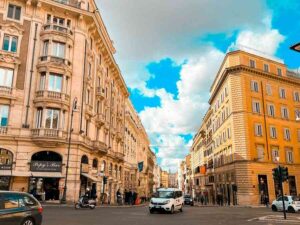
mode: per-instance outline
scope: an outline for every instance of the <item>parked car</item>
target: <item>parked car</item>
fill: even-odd
[[[285,206],[286,211],[293,213],[298,212],[300,209],[300,202],[298,198],[297,197],[289,196],[284,196],[284,200]],[[279,197],[275,200],[272,203],[272,207],[271,205],[272,211],[283,211],[283,208],[282,197],[283,196]]]
[[[184,198],[184,204],[187,205],[193,206],[194,204],[193,198],[189,195],[185,195]]]
[[[38,200],[31,195],[27,193],[19,192],[4,191],[0,191],[0,225],[41,225],[42,221],[42,215],[43,209],[41,205]]]
[[[155,211],[164,211],[169,212],[173,214],[175,210],[183,211],[183,207],[184,203],[183,195],[181,190],[174,188],[161,188],[157,190],[156,197],[151,198],[151,200],[149,206],[149,210],[151,214]]]

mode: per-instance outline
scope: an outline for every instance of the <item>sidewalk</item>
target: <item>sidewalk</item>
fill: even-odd
[[[232,205],[228,206],[226,205],[220,206],[216,204],[215,205],[211,204],[204,205],[204,204],[202,205],[201,203],[197,202],[195,202],[194,205],[196,207],[223,207],[238,208],[266,208],[266,206],[262,205]]]

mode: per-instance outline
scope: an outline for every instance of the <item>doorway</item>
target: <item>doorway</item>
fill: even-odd
[[[264,200],[266,196],[269,200],[268,186],[267,177],[267,175],[258,175],[259,190],[260,198],[260,203],[263,204],[264,204]]]

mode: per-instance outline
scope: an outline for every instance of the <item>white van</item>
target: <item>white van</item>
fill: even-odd
[[[149,206],[149,210],[151,214],[155,211],[164,211],[169,212],[173,214],[175,210],[179,210],[181,213],[183,210],[184,200],[183,195],[181,190],[174,188],[160,188],[155,195],[155,197],[151,198],[151,200]]]

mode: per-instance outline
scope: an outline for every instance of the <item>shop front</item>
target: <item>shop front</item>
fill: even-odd
[[[42,201],[57,201],[61,198],[63,188],[62,171],[62,157],[57,153],[50,151],[42,151],[34,154],[31,159],[30,168],[29,186],[28,191],[32,194],[38,199]]]
[[[0,148],[0,190],[10,190],[11,182],[13,173],[12,172],[13,153],[8,150]]]

